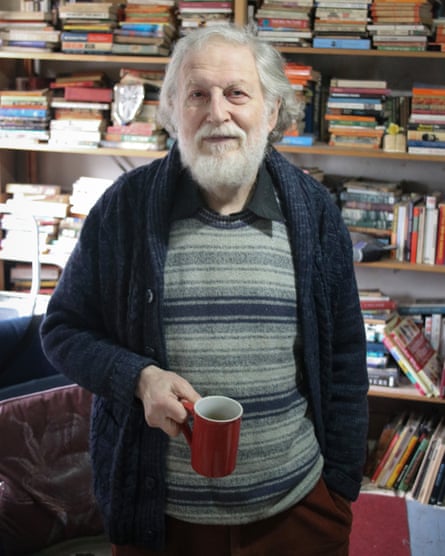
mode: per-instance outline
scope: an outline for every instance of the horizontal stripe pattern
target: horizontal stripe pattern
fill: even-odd
[[[296,280],[285,224],[258,218],[248,211],[237,216],[222,216],[203,209],[196,217],[174,222],[171,230],[165,271],[164,320],[169,368],[185,377],[201,395],[221,394],[237,399],[244,407],[237,467],[232,476],[215,479],[200,477],[190,467],[190,449],[182,435],[170,441],[167,459],[168,480],[167,513],[177,518],[197,523],[245,523],[270,516],[294,504],[306,494],[317,481],[321,470],[322,460],[311,422],[307,417],[307,406],[299,365],[295,358],[299,340],[296,304]]]

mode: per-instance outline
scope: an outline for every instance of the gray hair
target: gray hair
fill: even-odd
[[[284,72],[284,59],[274,47],[258,38],[248,27],[240,27],[233,24],[219,24],[212,26],[199,28],[187,34],[176,43],[160,92],[160,101],[157,118],[159,122],[172,136],[176,135],[177,126],[175,121],[178,77],[186,56],[191,52],[199,51],[209,42],[215,40],[222,40],[228,44],[248,47],[253,54],[267,109],[272,111],[278,99],[280,106],[276,125],[269,135],[269,142],[273,143],[281,139],[285,130],[289,128],[297,117],[301,117],[303,108],[288,80]]]

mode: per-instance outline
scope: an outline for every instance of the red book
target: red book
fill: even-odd
[[[373,300],[368,300],[364,299],[360,301],[360,306],[362,310],[383,309],[396,309],[397,305],[395,301],[391,299]]]
[[[439,213],[438,218],[437,236],[435,265],[441,265],[445,264],[445,203],[439,203],[438,206]]]
[[[413,208],[413,222],[411,234],[411,244],[410,259],[410,263],[415,264],[417,259],[417,252],[419,232],[419,221],[421,210],[420,206],[415,205]]]
[[[107,102],[111,102],[113,98],[113,92],[112,88],[96,87],[83,87],[71,86],[65,88],[64,93],[64,99],[72,101],[82,101]]]

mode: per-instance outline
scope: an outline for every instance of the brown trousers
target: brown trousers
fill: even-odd
[[[112,545],[112,556],[302,556],[348,556],[349,548],[349,538],[352,522],[352,514],[350,503],[339,495],[328,490],[322,478],[310,493],[294,507],[273,517],[249,524],[233,526],[191,524],[167,517],[167,539],[165,551],[157,552],[129,545],[123,546]]]

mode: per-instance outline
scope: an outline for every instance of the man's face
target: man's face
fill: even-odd
[[[232,46],[222,42],[211,42],[202,51],[191,53],[186,59],[179,77],[179,88],[176,115],[179,147],[184,164],[190,168],[194,176],[203,188],[212,189],[220,187],[230,187],[234,188],[249,185],[255,180],[256,174],[263,157],[268,135],[275,125],[277,117],[277,107],[271,114],[267,111],[253,56],[247,47]]]

